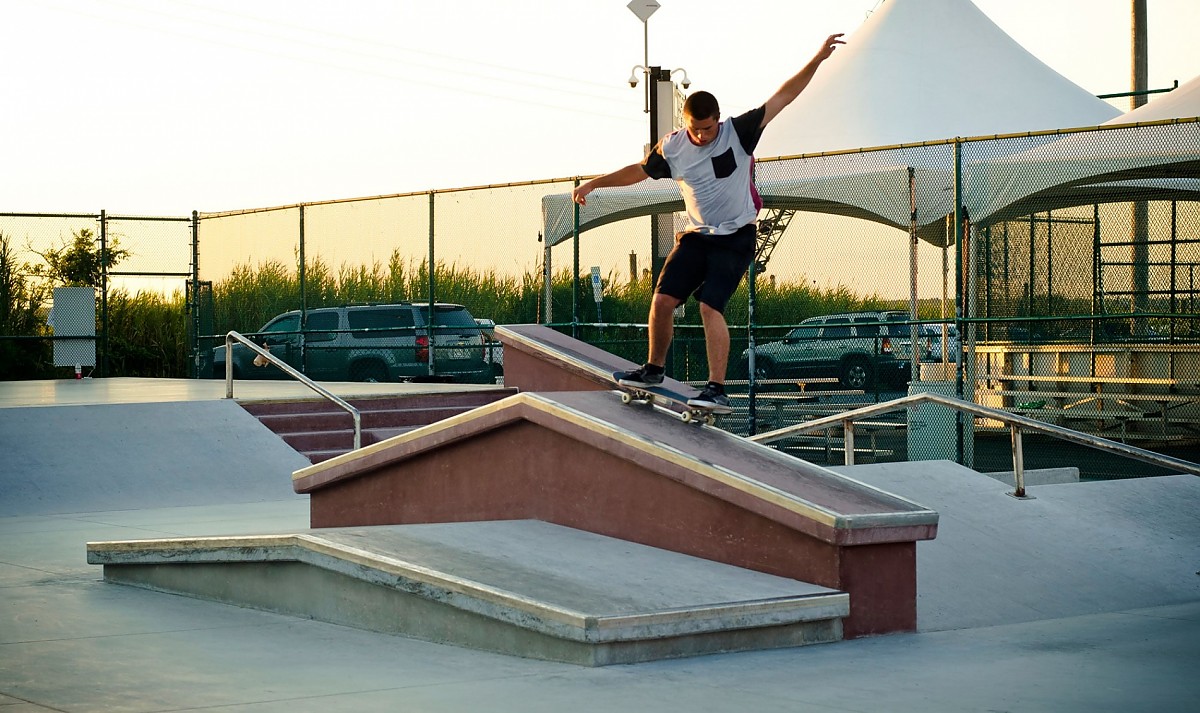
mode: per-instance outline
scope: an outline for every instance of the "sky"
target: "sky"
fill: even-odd
[[[719,96],[727,114],[757,106],[809,59],[827,34],[846,31],[848,41],[879,0],[664,0],[646,25],[618,0],[0,0],[0,47],[6,66],[0,113],[0,212],[99,212],[124,215],[183,215],[336,199],[597,174],[639,160],[649,130],[641,92],[627,80],[648,49],[649,64],[686,70],[693,89],[709,89]],[[1093,94],[1127,91],[1130,85],[1130,0],[976,0],[976,5],[1034,55]],[[1199,1],[1149,0],[1149,76],[1152,89],[1200,75]]]

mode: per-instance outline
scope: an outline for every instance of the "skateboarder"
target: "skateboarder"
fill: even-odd
[[[754,257],[756,241],[756,217],[761,206],[752,181],[752,155],[766,125],[802,92],[818,69],[842,41],[840,33],[829,36],[809,63],[780,87],[762,106],[722,122],[718,102],[711,93],[700,91],[688,96],[683,108],[685,129],[666,135],[641,163],[635,163],[584,183],[573,191],[573,201],[585,206],[589,194],[597,188],[627,186],[649,178],[674,178],[679,184],[691,226],[678,235],[663,267],[650,308],[648,360],[642,367],[622,374],[620,384],[636,387],[655,386],[663,382],[666,353],[673,336],[673,310],[692,294],[699,300],[709,366],[708,385],[687,404],[701,408],[729,409],[729,401],[723,389],[731,341],[723,310]]]

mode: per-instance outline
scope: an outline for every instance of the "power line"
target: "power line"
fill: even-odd
[[[353,65],[286,50],[274,50],[258,45],[236,42],[186,31],[174,26],[155,24],[143,17],[148,14],[161,16],[169,20],[193,23],[192,19],[166,13],[161,10],[130,6],[117,0],[99,0],[106,3],[143,16],[136,19],[118,19],[110,16],[83,11],[77,7],[64,7],[45,2],[37,4],[63,12],[121,26],[134,26],[153,32],[181,37],[198,42],[306,64],[328,67],[339,71],[372,76],[451,93],[466,94],[505,102],[633,122],[641,121],[640,117],[565,105],[538,99],[534,99],[453,85],[431,79],[422,79],[398,74],[389,70]],[[364,52],[334,47],[244,28],[233,27],[202,19],[202,24],[245,34],[256,34],[293,45],[307,45],[329,52],[384,60],[394,65],[402,60]],[[441,72],[463,76],[476,81],[493,81],[540,91],[550,91],[547,87],[533,83],[497,77],[489,77],[439,66],[419,65],[431,72]],[[572,94],[607,103],[617,100],[577,91],[564,87],[553,87],[554,95]]]

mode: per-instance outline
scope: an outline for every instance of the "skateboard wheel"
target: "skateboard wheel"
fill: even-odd
[[[716,416],[713,414],[707,414],[704,420],[707,425],[712,426],[716,425]]]
[[[682,413],[681,412],[680,417],[683,422],[688,423],[692,422],[693,418],[694,418],[692,412],[686,411]]]
[[[632,394],[626,392],[622,392],[621,396],[621,400],[623,404],[628,404],[632,402],[633,398]]]

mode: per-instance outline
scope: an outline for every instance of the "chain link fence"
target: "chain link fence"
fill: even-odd
[[[721,426],[744,435],[769,431],[922,390],[951,395],[1193,461],[1200,460],[1200,322],[1197,305],[1200,246],[1200,141],[1195,120],[962,140],[762,160],[755,171],[763,202],[755,267],[726,308],[733,343],[727,375],[736,410]],[[112,375],[211,376],[213,349],[228,329],[259,336],[272,319],[295,309],[301,314],[297,335],[329,337],[328,324],[310,328],[304,316],[322,307],[373,303],[462,304],[476,318],[505,323],[543,322],[640,363],[646,356],[645,325],[653,280],[681,224],[679,191],[669,180],[595,192],[584,209],[569,202],[573,178],[159,219],[85,215],[0,214],[0,228],[28,292],[42,283],[30,272],[42,253],[83,230],[114,239],[129,255],[104,275],[109,282],[98,335]],[[1013,469],[1004,426],[929,405],[858,424],[855,461],[947,458],[987,472]],[[1024,447],[1027,468],[1080,467],[1085,478],[1154,473],[1149,466],[1031,436]],[[698,308],[693,301],[680,311],[668,368],[677,379],[703,382],[708,366]],[[12,366],[47,363],[44,323],[0,332],[8,378],[47,376],[53,370]],[[834,428],[781,442],[779,447],[820,463],[845,460],[846,435]],[[463,348],[433,339],[433,319],[406,327],[416,339],[424,328],[433,347],[427,377],[438,377],[438,351]],[[136,310],[149,309],[175,325],[150,339]]]

